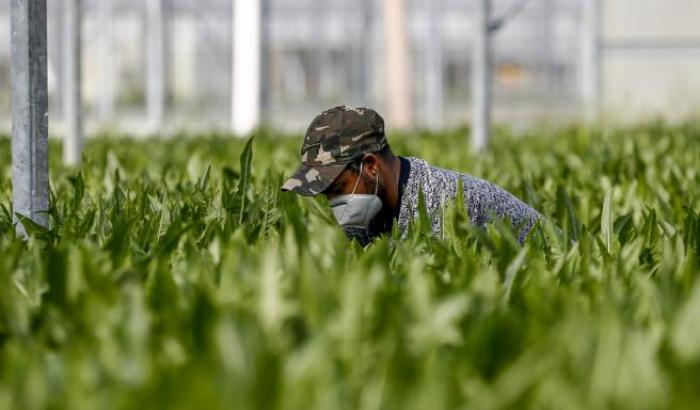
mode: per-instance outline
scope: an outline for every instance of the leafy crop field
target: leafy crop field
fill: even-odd
[[[47,231],[28,225],[33,237],[28,242],[15,238],[12,227],[9,140],[0,138],[0,409],[70,408],[293,409],[439,409],[444,408],[629,409],[700,409],[700,125],[652,126],[603,131],[573,128],[517,138],[502,132],[487,155],[469,154],[463,130],[439,134],[414,133],[389,137],[396,153],[424,157],[433,164],[463,171],[496,182],[534,206],[548,218],[521,248],[507,229],[496,223],[484,231],[472,229],[459,203],[445,211],[446,228],[441,238],[432,237],[423,218],[416,221],[406,242],[384,237],[366,249],[348,244],[322,199],[310,200],[278,192],[284,176],[297,165],[300,140],[262,133],[248,146],[241,140],[211,136],[142,141],[106,137],[89,141],[82,170],[61,168],[59,146],[52,146],[52,227]]]

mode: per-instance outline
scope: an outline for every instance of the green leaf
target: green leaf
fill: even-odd
[[[205,172],[200,178],[197,184],[197,186],[198,190],[203,192],[208,188],[210,176],[211,167],[210,165],[206,168]]]
[[[238,191],[241,202],[239,218],[239,224],[242,224],[246,209],[245,203],[247,190],[250,182],[253,152],[253,145],[254,135],[248,139],[240,156],[240,177]]]
[[[48,228],[41,225],[37,223],[33,220],[25,216],[15,212],[16,217],[23,227],[25,231],[29,236],[44,240],[49,240],[53,238],[52,231]]]
[[[75,210],[79,208],[85,193],[85,185],[84,180],[82,175],[82,171],[80,171],[74,176],[69,177],[69,180],[73,186],[74,190],[74,195],[72,201],[72,205]]]
[[[609,190],[606,194],[603,205],[601,215],[601,232],[606,249],[608,253],[612,252],[613,237],[614,229],[613,225],[612,206],[612,190]]]

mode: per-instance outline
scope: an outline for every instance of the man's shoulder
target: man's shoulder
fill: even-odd
[[[426,164],[427,166],[427,161],[424,160],[424,159],[412,156],[401,156],[400,158],[405,160],[411,163],[411,165],[417,164],[415,165]]]
[[[459,175],[459,173],[451,170],[439,167],[432,165],[426,160],[422,158],[416,157],[402,157],[406,160],[409,161],[411,166],[411,170],[419,171],[420,174],[426,174],[430,173],[441,172]]]
[[[437,166],[430,164],[427,160],[417,157],[402,157],[411,163],[411,171],[416,170],[415,175],[411,176],[423,177],[444,178],[449,178],[457,180],[462,179],[464,183],[471,182],[475,183],[482,182],[486,182],[481,179],[467,173]]]
[[[418,192],[421,191],[425,196],[428,203],[432,202],[437,203],[446,197],[453,197],[459,184],[459,179],[470,178],[466,175],[455,171],[434,166],[424,159],[417,157],[402,157],[410,163],[410,174],[406,186],[406,191],[408,192],[409,200],[417,198]],[[468,182],[464,181],[463,185],[466,189]]]

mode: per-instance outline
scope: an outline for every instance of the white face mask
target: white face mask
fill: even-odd
[[[351,194],[346,194],[335,197],[329,201],[333,213],[339,224],[345,228],[361,228],[368,230],[370,224],[382,208],[382,200],[377,196],[378,188],[378,178],[375,187],[375,194],[354,194],[362,174],[362,164],[361,162],[359,176]]]

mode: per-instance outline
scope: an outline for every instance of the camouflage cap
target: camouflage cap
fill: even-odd
[[[377,152],[388,146],[384,131],[384,120],[376,111],[366,108],[354,108],[339,106],[325,111],[314,118],[306,132],[301,151],[302,163],[292,177],[288,179],[282,187],[282,191],[291,191],[303,195],[316,195],[328,188],[349,163],[360,158],[366,153]]]

